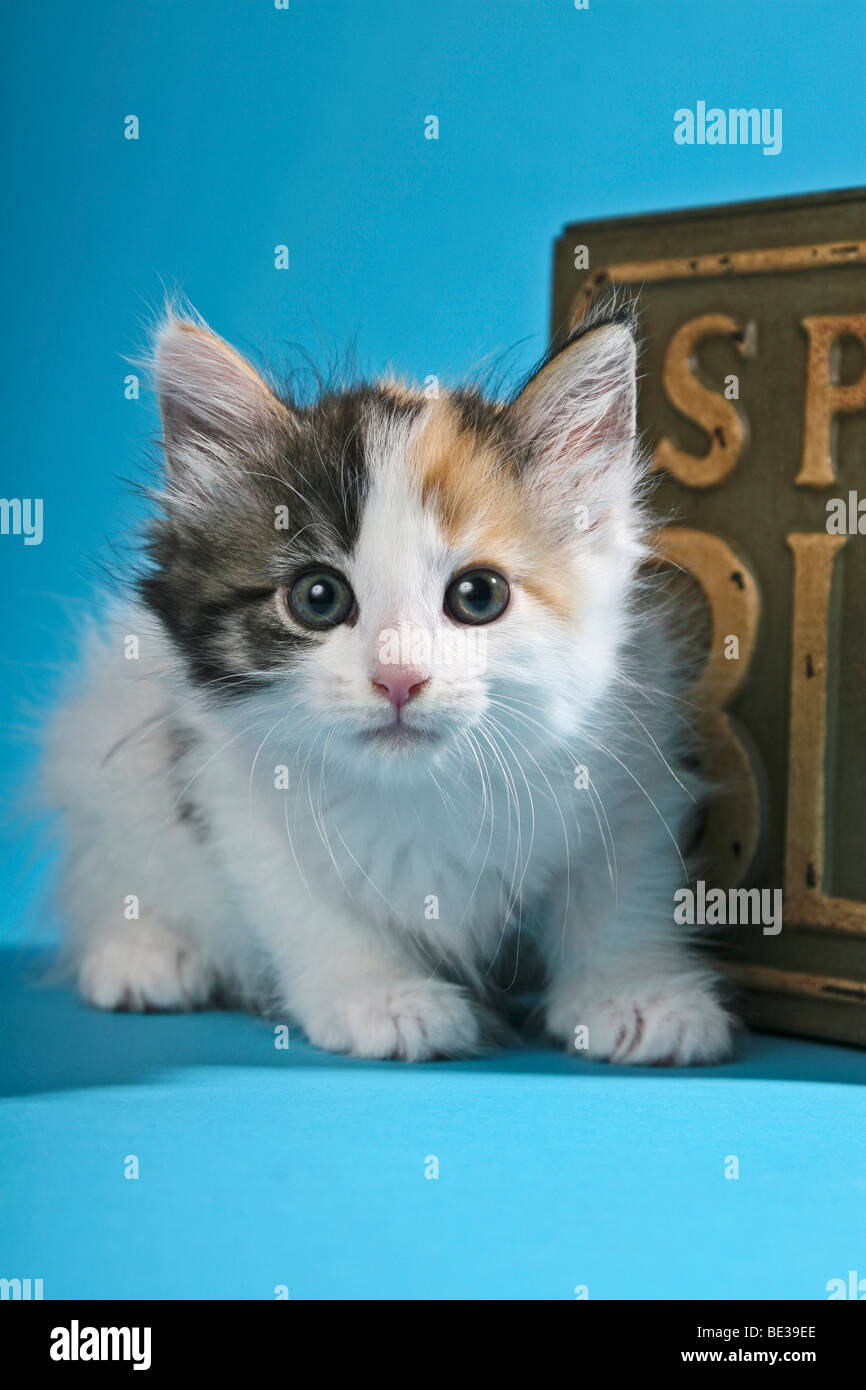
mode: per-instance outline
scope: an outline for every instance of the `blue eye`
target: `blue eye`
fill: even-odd
[[[504,612],[508,605],[510,594],[508,583],[501,574],[491,569],[478,568],[466,571],[454,578],[445,593],[445,609],[458,623],[479,625],[492,622]]]
[[[347,620],[354,610],[355,600],[351,587],[342,575],[328,568],[320,567],[306,572],[296,578],[288,591],[288,604],[295,617],[305,626],[313,630],[326,630],[339,625]]]

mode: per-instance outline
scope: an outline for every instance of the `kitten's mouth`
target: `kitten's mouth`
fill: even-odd
[[[438,732],[396,721],[385,726],[360,731],[359,736],[364,742],[381,747],[403,750],[425,747],[439,740],[441,736]]]

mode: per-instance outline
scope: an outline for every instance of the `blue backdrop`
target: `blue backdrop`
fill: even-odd
[[[43,544],[0,536],[3,606],[0,703],[8,784],[29,784],[31,724],[55,684],[109,541],[129,542],[137,509],[122,479],[141,477],[144,447],[157,431],[152,398],[126,399],[124,380],[165,289],[178,289],[231,342],[290,364],[356,337],[364,365],[455,379],[497,352],[523,371],[547,343],[552,240],[569,220],[844,187],[864,182],[866,9],[860,0],[597,0],[579,11],[571,0],[289,0],[136,0],[45,1],[6,13],[3,49],[3,261],[4,496],[44,499]],[[86,1020],[72,1002],[17,994],[25,1051],[3,1153],[11,1197],[0,1274],[49,1277],[48,1293],[234,1293],[266,1297],[280,1281],[301,1292],[521,1293],[564,1298],[581,1281],[616,1295],[797,1294],[821,1298],[825,1282],[866,1257],[854,1238],[858,1109],[849,1085],[863,1059],[837,1050],[764,1042],[724,1075],[678,1080],[586,1069],[581,1090],[556,1061],[407,1072],[333,1064],[306,1067],[313,1053],[293,1052],[293,1094],[271,1066],[250,1064],[262,1037],[247,1020]],[[674,143],[674,110],[696,104],[782,108],[783,150],[773,158],[754,147],[682,147]],[[41,872],[31,864],[32,838],[12,830],[0,866],[2,932],[17,936]],[[422,1182],[423,1157],[440,1145],[463,1173],[456,1185]],[[721,1182],[722,1159],[751,1142],[750,1181]],[[120,1181],[123,1156],[148,1146],[149,1184]],[[93,1053],[118,1057],[117,1068],[88,1070]],[[289,269],[274,268],[278,245],[289,248]],[[139,139],[124,138],[129,115],[139,118]],[[425,139],[428,116],[439,118],[439,139]],[[180,1065],[215,1058],[207,1075]],[[52,1069],[52,1047],[62,1051],[69,1068]]]

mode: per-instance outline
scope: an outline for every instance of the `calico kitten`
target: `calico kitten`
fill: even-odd
[[[592,1057],[630,1063],[709,1063],[726,1055],[732,1026],[711,971],[673,921],[674,891],[687,881],[679,849],[693,805],[676,766],[684,745],[674,710],[678,657],[662,615],[646,599],[638,569],[647,552],[635,429],[636,357],[633,323],[616,311],[593,322],[548,359],[514,399],[498,404],[469,389],[431,398],[392,381],[329,392],[305,407],[278,393],[240,356],[203,325],[170,317],[159,332],[153,359],[163,427],[166,478],[148,540],[150,561],[132,604],[122,603],[90,636],[82,686],[57,713],[49,733],[50,793],[66,814],[67,957],[84,998],[101,1009],[189,1009],[227,998],[298,1023],[317,1046],[364,1057],[417,1059],[471,1054],[482,1047],[497,964],[530,934],[546,968],[544,1018],[549,1035]]]

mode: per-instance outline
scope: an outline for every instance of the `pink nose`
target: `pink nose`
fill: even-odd
[[[374,688],[385,694],[398,712],[424,689],[429,682],[429,678],[421,672],[398,667],[388,667],[377,670],[372,681]]]

